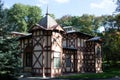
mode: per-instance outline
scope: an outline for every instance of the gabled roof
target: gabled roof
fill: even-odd
[[[64,31],[64,29],[59,25],[58,24],[51,16],[48,15],[50,14],[46,14],[46,16],[41,19],[38,23],[39,24],[37,24],[30,29],[29,31],[32,31],[30,30],[34,29],[35,26],[38,26],[36,28],[40,29],[49,30],[53,30]]]

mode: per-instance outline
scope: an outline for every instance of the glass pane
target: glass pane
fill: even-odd
[[[54,57],[54,68],[59,68],[60,66],[60,58],[58,57]]]
[[[66,55],[66,67],[70,67],[71,65],[71,60],[70,55]]]

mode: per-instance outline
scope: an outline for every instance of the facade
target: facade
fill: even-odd
[[[46,15],[46,16],[39,21],[39,23],[30,28],[29,33],[30,34],[22,36],[19,38],[20,44],[21,54],[22,62],[23,72],[28,72],[32,74],[34,76],[40,76],[44,77],[48,76],[53,77],[57,75],[61,75],[64,73],[70,73],[74,72],[78,73],[87,72],[95,72],[97,73],[102,71],[101,66],[102,61],[101,54],[101,39],[98,37],[93,37],[89,35],[79,32],[73,31],[67,32],[52,18],[47,14]]]

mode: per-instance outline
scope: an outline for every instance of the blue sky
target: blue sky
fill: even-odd
[[[46,12],[47,4],[49,7],[49,13],[50,13],[54,14],[56,18],[59,18],[63,16],[64,15],[80,16],[84,14],[90,14],[98,16],[103,15],[112,15],[113,11],[114,12],[116,6],[114,1],[113,3],[113,0],[2,0],[4,3],[4,7],[11,8],[9,7],[13,7],[11,6],[16,3],[20,3],[30,5],[34,5],[39,6],[42,10],[42,12],[43,16]]]

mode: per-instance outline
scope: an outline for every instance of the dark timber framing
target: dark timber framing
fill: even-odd
[[[31,34],[27,35],[23,35],[19,38],[20,44],[21,55],[22,61],[23,71],[31,73],[34,76],[40,76],[44,77],[48,76],[52,77],[56,76],[61,75],[64,73],[72,73],[77,72],[75,73],[93,72],[97,73],[102,72],[102,67],[101,47],[101,40],[98,36],[97,38],[80,32],[65,32],[63,28],[58,25],[56,21],[47,14],[46,15],[45,17],[41,19],[39,23],[30,28],[29,33]],[[26,53],[30,53],[31,55],[31,56],[27,58],[32,58],[30,59],[26,59]],[[27,66],[26,64],[26,60],[30,60],[31,62],[31,64]]]

